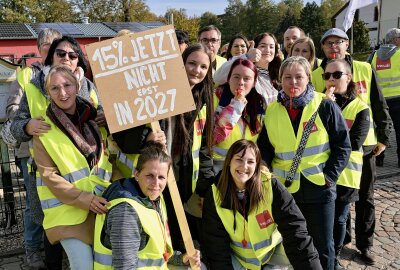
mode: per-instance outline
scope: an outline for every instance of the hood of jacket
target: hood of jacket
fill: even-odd
[[[391,57],[399,48],[396,46],[392,44],[383,44],[385,45],[381,45],[379,49],[377,51],[377,57],[383,60],[387,60],[391,58]]]
[[[102,196],[109,201],[120,198],[126,198],[134,200],[148,208],[152,208],[152,201],[146,196],[142,192],[137,181],[133,178],[125,178],[127,179],[122,179],[114,182],[105,190]],[[157,198],[154,202],[158,205],[160,198]]]

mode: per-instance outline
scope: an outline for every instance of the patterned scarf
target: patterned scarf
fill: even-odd
[[[65,133],[78,149],[85,157],[91,169],[97,164],[101,149],[100,142],[101,144],[101,136],[97,125],[94,120],[97,115],[96,109],[91,104],[78,96],[76,98],[76,112],[72,115],[66,114],[63,110],[58,107],[52,99],[51,102],[47,109],[46,114],[55,124],[59,128]]]
[[[306,89],[300,96],[292,98],[292,108],[296,109],[305,107],[313,98],[314,96],[314,89],[313,85],[309,83],[306,88]],[[290,108],[290,99],[291,99],[282,89],[278,94],[278,100],[281,104],[287,108]]]

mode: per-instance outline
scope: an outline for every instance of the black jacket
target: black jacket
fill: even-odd
[[[370,88],[370,107],[372,111],[373,120],[376,126],[375,128],[377,135],[377,141],[387,146],[389,143],[389,138],[393,125],[392,121],[389,114],[389,110],[386,101],[378,84],[376,80],[376,72],[372,69],[372,78]],[[353,70],[353,60],[350,55],[346,55],[345,60],[350,64]],[[321,64],[321,66],[324,70],[326,66],[328,61],[326,57]],[[363,152],[366,154],[366,151]]]
[[[350,141],[345,121],[342,116],[340,108],[331,100],[323,99],[319,108],[318,113],[329,137],[329,143],[331,152],[323,170],[327,184],[324,186],[319,186],[312,183],[305,178],[303,174],[301,174],[301,182],[299,191],[293,194],[297,203],[313,203],[328,202],[336,199],[336,185],[334,184],[345,167],[348,161],[350,155],[351,149]],[[260,149],[263,159],[270,168],[273,159],[275,155],[275,151],[269,139],[268,132],[264,126],[258,139],[257,143]],[[296,136],[301,120],[302,110],[293,122],[292,120],[292,126]]]
[[[279,181],[272,179],[272,191],[273,195],[272,208],[272,215],[274,222],[278,225],[278,229],[282,236],[285,251],[294,269],[305,269],[309,270],[318,269],[322,269],[319,259],[318,254],[308,233],[305,220],[301,212],[290,193],[286,189]],[[216,269],[225,269],[223,270],[233,269],[231,259],[230,237],[217,213],[211,188],[206,195],[203,207],[203,237],[202,246],[211,270]],[[225,205],[223,201],[221,205]]]

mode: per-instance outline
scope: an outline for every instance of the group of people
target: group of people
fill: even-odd
[[[340,262],[340,250],[350,241],[350,204],[356,202],[356,245],[367,265],[375,262],[371,249],[375,225],[373,187],[376,176],[375,157],[383,151],[388,142],[392,124],[385,98],[396,96],[393,84],[388,84],[391,73],[375,67],[383,57],[379,50],[371,64],[353,60],[347,52],[349,40],[345,32],[335,27],[326,31],[320,41],[325,57],[321,60],[316,58],[314,42],[298,27],[289,27],[284,35],[284,53],[273,33],[261,33],[251,41],[239,33],[231,39],[225,59],[218,54],[221,41],[221,32],[212,24],[198,31],[198,43],[190,45],[185,31],[176,31],[188,80],[196,106],[195,110],[159,121],[162,130],[154,130],[147,124],[112,134],[108,132],[101,101],[95,86],[85,75],[87,64],[79,44],[72,38],[48,29],[42,31],[37,42],[43,61],[18,73],[9,103],[12,134],[19,143],[31,141],[31,156],[24,179],[27,190],[27,206],[25,214],[25,243],[28,264],[37,269],[45,268],[39,252],[44,228],[45,265],[49,269],[61,269],[62,249],[67,253],[71,269],[184,269],[191,265],[203,269],[344,269]],[[165,189],[170,171],[174,174],[196,251],[192,254],[186,253],[170,193]],[[388,31],[394,41],[400,38],[399,28]],[[380,88],[384,83],[390,95]],[[116,151],[108,148],[115,144]]]

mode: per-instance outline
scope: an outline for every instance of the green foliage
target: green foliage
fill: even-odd
[[[365,52],[370,50],[370,42],[369,31],[367,27],[366,29],[365,23],[361,21],[354,21],[352,26],[353,28],[354,41],[353,42],[353,52]]]
[[[6,0],[0,0],[0,22],[16,23],[27,22],[25,23],[44,22],[63,22],[61,21],[70,22],[74,22],[77,17],[72,4],[66,0],[12,0],[14,1]]]
[[[197,33],[199,29],[200,25],[200,18],[196,17],[188,18],[187,14],[185,9],[179,9],[181,10],[173,9],[168,9],[164,17],[168,21],[171,16],[172,13],[173,15],[173,23],[175,27],[175,28],[187,31],[189,35],[189,40],[192,44],[193,43],[197,42]]]
[[[209,25],[214,25],[219,28],[221,28],[221,20],[216,14],[209,12],[204,12],[200,18],[200,28],[202,28]]]
[[[324,19],[321,12],[321,8],[314,2],[310,3],[307,3],[305,7],[302,10],[300,16],[299,26],[304,30],[306,35],[313,39],[316,48],[317,56],[321,57],[323,56],[323,52],[320,45],[319,41],[325,30],[324,24],[319,22],[324,22]]]

